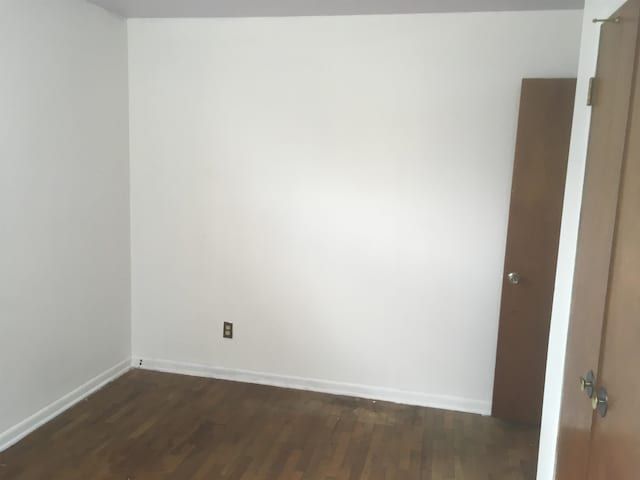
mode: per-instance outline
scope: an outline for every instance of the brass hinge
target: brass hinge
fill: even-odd
[[[593,104],[594,85],[595,81],[595,77],[591,77],[589,80],[588,90],[587,99],[587,106],[592,106]]]

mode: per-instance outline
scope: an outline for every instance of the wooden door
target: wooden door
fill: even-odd
[[[636,73],[630,121],[623,167],[606,311],[596,393],[602,388],[606,390],[608,397],[606,416],[595,414],[591,436],[589,480],[634,480],[640,478],[640,377],[637,372],[640,365],[640,76]]]
[[[538,425],[541,417],[548,340],[559,236],[576,83],[575,79],[525,79],[522,84],[520,111],[519,115],[502,295],[492,413],[496,417]],[[509,277],[513,272],[520,278]]]
[[[592,415],[589,398],[579,387],[579,378],[592,369],[597,376],[609,278],[622,166],[629,114],[629,110],[638,36],[638,20],[640,9],[640,0],[630,0],[610,18],[620,18],[619,23],[609,22],[602,25],[597,72],[594,83],[592,120],[583,196],[567,349],[558,445],[558,458],[556,476],[557,480],[573,480],[587,477]]]

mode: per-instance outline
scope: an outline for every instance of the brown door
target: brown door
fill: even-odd
[[[594,88],[594,97],[589,148],[586,170],[576,264],[564,380],[558,449],[557,480],[571,480],[587,477],[591,430],[593,417],[589,398],[579,387],[578,379],[592,369],[597,377],[610,271],[619,196],[622,162],[624,154],[637,44],[640,0],[629,0],[612,18],[620,18],[619,23],[607,22],[602,25],[598,65]]]
[[[640,478],[640,377],[637,372],[640,367],[640,76],[636,75],[632,111],[623,168],[606,312],[596,394],[600,393],[601,399],[609,397],[606,405],[607,411],[597,409],[592,428],[589,476],[589,480],[634,480]]]
[[[538,425],[541,417],[546,359],[561,217],[576,83],[575,79],[524,79],[522,89],[514,167],[497,351],[492,413],[495,417]]]

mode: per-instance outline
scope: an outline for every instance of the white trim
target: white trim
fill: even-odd
[[[490,415],[491,403],[486,401],[445,395],[416,392],[387,388],[314,379],[243,370],[232,369],[165,360],[138,358],[132,360],[133,367],[156,371],[211,378],[311,391],[385,401],[397,403],[486,415]]]
[[[128,371],[131,367],[131,360],[127,359],[123,361],[96,376],[85,383],[4,432],[0,433],[0,452],[4,451],[38,428],[88,396],[108,383],[114,380]]]

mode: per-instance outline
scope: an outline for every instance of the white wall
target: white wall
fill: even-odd
[[[130,357],[130,327],[127,69],[126,22],[80,0],[1,0],[0,7],[0,241],[0,450],[66,402],[55,402],[100,373]]]
[[[607,18],[624,3],[624,0],[586,0],[583,23],[577,90],[562,221],[548,356],[537,480],[551,480],[554,476],[564,367],[577,243],[583,184],[589,132],[591,110],[586,104],[589,78],[594,75],[596,68],[600,27],[591,21],[595,18]]]
[[[142,358],[194,364],[283,375],[299,386],[300,378],[322,380],[317,386],[369,385],[373,394],[419,403],[488,413],[492,390],[500,292],[520,87],[522,77],[563,77],[576,75],[582,11],[530,12],[311,18],[129,20],[132,253],[132,310],[134,355]],[[222,340],[222,321],[235,323],[235,339]]]

